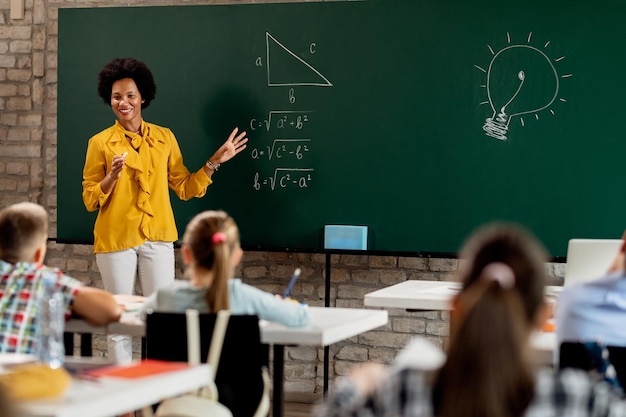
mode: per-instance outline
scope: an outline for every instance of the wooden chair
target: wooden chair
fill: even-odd
[[[261,343],[258,317],[251,315],[231,315],[226,332],[215,382],[218,390],[219,401],[230,409],[234,417],[266,417],[269,411],[269,378],[267,369],[269,350],[268,346]],[[187,329],[185,313],[152,312],[147,315],[146,322],[145,350],[146,358],[171,361],[187,361]],[[200,355],[202,362],[206,362],[211,337],[217,314],[200,314],[201,344]]]

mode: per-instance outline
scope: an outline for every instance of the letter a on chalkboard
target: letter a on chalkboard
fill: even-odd
[[[330,87],[332,83],[311,65],[291,51],[268,32],[266,32],[267,72],[268,86],[296,86],[301,85]]]

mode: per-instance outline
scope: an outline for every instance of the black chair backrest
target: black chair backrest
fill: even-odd
[[[626,389],[626,347],[620,346],[608,346],[609,353],[609,357],[611,362],[616,369],[617,377],[619,381],[621,386]]]
[[[215,382],[218,389],[219,401],[230,409],[234,417],[251,417],[256,410],[263,392],[262,367],[268,364],[269,347],[261,343],[258,317],[253,315],[231,315],[226,332]],[[170,361],[188,361],[187,347],[186,318],[184,313],[153,312],[147,315],[146,324],[146,358]],[[202,362],[206,362],[212,334],[217,314],[199,314],[201,347],[200,352]]]
[[[598,368],[600,365],[596,359],[591,356],[583,344],[579,342],[562,342],[559,348],[559,368],[576,368],[590,371]],[[611,346],[607,346],[609,353],[609,361],[616,370],[617,378],[621,386],[626,389],[626,347]]]

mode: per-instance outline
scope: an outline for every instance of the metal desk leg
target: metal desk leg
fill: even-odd
[[[74,344],[73,337],[73,333],[65,332],[64,333],[64,343],[65,355],[73,355]]]
[[[326,261],[325,294],[324,302],[325,307],[330,307],[330,296],[331,274],[331,254],[326,252]],[[324,374],[323,383],[323,394],[325,397],[328,390],[329,380],[329,346],[324,346],[324,357],[323,370]]]
[[[323,383],[323,393],[325,397],[326,395],[328,390],[329,384],[329,346],[325,346],[324,349],[324,356],[323,360],[324,360],[323,366],[324,366],[323,370],[324,374]]]
[[[81,356],[87,357],[91,357],[93,355],[92,340],[92,334],[88,333],[83,333],[85,334],[81,334],[81,346],[80,348]]]
[[[81,341],[80,350],[80,355],[84,357],[90,357],[93,355],[92,342],[92,335],[88,333],[80,334]],[[66,355],[73,355],[74,347],[74,333],[68,332],[64,332],[64,346]]]
[[[141,358],[142,360],[147,358],[147,352],[146,337],[144,336],[142,337],[141,338]]]

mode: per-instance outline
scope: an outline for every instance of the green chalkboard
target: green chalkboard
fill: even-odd
[[[58,240],[91,242],[94,215],[86,212],[81,199],[82,168],[88,138],[114,122],[114,114],[96,95],[97,73],[111,58],[133,56],[149,64],[158,84],[157,97],[144,113],[145,120],[172,128],[178,139],[188,168],[198,169],[236,125],[248,130],[250,145],[242,155],[222,166],[205,198],[184,202],[172,196],[180,234],[193,214],[208,208],[225,209],[238,221],[246,249],[315,251],[323,248],[323,229],[326,224],[366,225],[369,229],[369,251],[455,254],[467,234],[490,219],[520,222],[540,237],[553,256],[564,256],[570,237],[619,237],[626,225],[625,195],[622,191],[626,142],[622,128],[626,87],[626,2],[613,0],[582,2],[531,0],[513,5],[491,0],[373,0],[358,1],[121,8],[59,9],[58,118]]]

